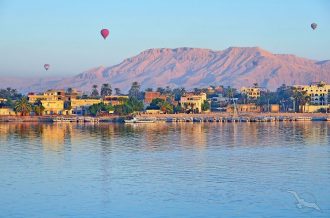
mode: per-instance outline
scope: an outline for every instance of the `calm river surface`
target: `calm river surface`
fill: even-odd
[[[178,123],[163,123],[126,125],[120,124],[78,125],[69,123],[55,124],[0,123],[0,217],[163,217],[330,217],[330,122],[297,122],[293,123],[246,123],[234,124],[210,123],[206,124]],[[299,205],[296,197],[301,200]]]

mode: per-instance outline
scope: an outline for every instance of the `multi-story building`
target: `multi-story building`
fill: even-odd
[[[28,96],[28,100],[30,103],[34,103],[38,100],[51,101],[61,100],[65,100],[65,92],[62,90],[49,90],[41,94],[29,93]]]
[[[44,108],[44,112],[42,112],[46,115],[69,115],[70,113],[70,112],[65,110],[64,107],[64,100],[41,100],[42,105]]]
[[[252,99],[256,99],[260,97],[261,89],[262,88],[256,87],[243,87],[239,90],[242,91],[240,92],[245,94],[249,97],[248,98]]]
[[[310,103],[314,105],[325,105],[330,104],[330,85],[325,83],[326,82],[321,81],[321,82],[310,84],[312,85],[296,85],[293,87],[297,89],[296,90],[300,92],[304,92],[311,97],[311,101]]]
[[[71,93],[67,93],[63,90],[49,90],[41,94],[29,93],[28,95],[28,99],[30,103],[34,103],[38,100],[44,100],[53,101],[58,100],[71,101],[72,99],[76,99],[80,94],[79,92],[74,89],[73,89],[69,92]]]
[[[207,100],[207,96],[206,93],[202,93],[198,95],[196,95],[192,93],[188,93],[181,97],[180,102],[181,106],[185,111],[189,111],[199,113],[202,111],[202,107],[203,103]]]

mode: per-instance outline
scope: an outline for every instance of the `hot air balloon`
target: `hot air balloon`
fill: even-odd
[[[46,69],[47,71],[50,67],[50,65],[48,64],[44,64],[45,71]]]
[[[103,38],[106,39],[107,38],[109,34],[109,30],[107,29],[102,29],[100,32]]]
[[[317,27],[317,24],[316,23],[312,23],[311,26],[311,27],[314,31]]]

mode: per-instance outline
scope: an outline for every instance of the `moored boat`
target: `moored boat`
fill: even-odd
[[[134,118],[126,120],[124,120],[124,123],[153,123],[156,121],[153,119],[148,119],[144,118],[146,119],[140,118],[139,119],[135,117]]]

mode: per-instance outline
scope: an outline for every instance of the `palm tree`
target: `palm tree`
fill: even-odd
[[[97,89],[98,86],[96,85],[91,86],[93,87],[91,95],[93,97],[98,97],[99,95],[99,93]]]
[[[106,83],[102,85],[101,90],[101,95],[102,97],[109,96],[113,93],[112,92],[111,85]]]
[[[70,87],[66,89],[68,90],[67,91],[66,90],[67,94],[72,94],[73,90],[74,89]]]
[[[121,91],[120,88],[115,88],[115,94],[117,95],[121,95]]]
[[[16,113],[19,112],[20,112],[22,116],[25,116],[29,114],[32,110],[32,106],[28,101],[26,97],[24,97],[22,98],[15,103],[14,109]]]
[[[38,116],[42,115],[45,109],[45,108],[42,104],[41,100],[39,98],[34,104],[32,108],[35,114]]]

